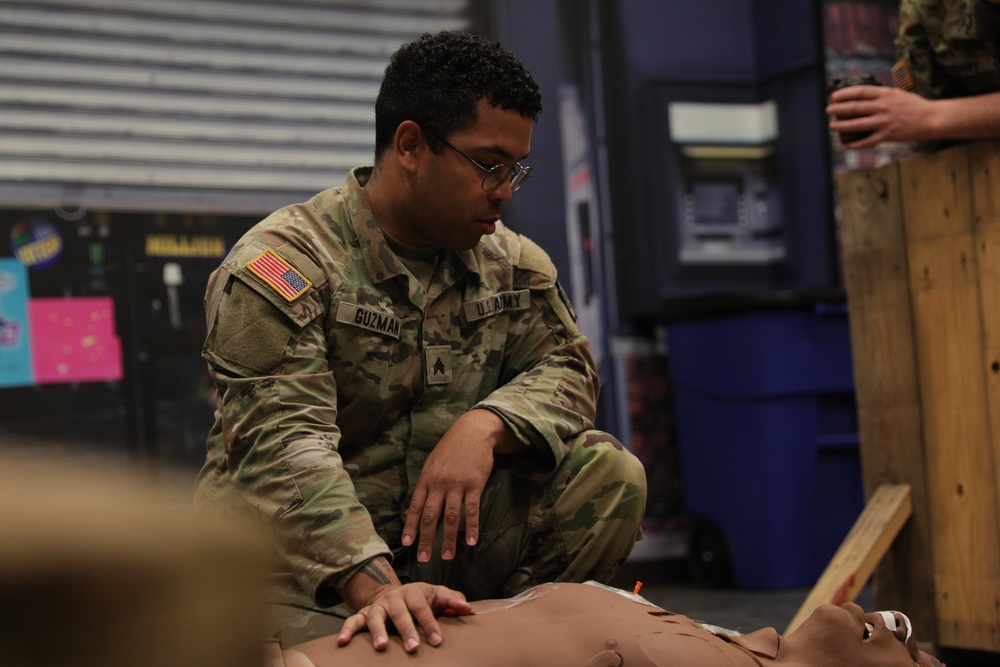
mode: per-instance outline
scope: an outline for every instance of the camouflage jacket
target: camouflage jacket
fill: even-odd
[[[896,86],[932,99],[963,97],[1000,91],[1000,5],[984,0],[901,0],[899,14],[900,23],[896,44],[899,60],[893,70],[893,79]]]
[[[326,190],[308,202],[283,208],[256,225],[239,241],[209,280],[206,298],[208,333],[203,353],[218,391],[218,408],[196,494],[196,505],[224,512],[247,510],[273,527],[280,555],[305,592],[316,601],[322,583],[341,587],[366,560],[398,550],[406,501],[428,454],[456,418],[473,407],[494,410],[529,447],[530,455],[512,458],[520,474],[545,478],[565,455],[565,439],[593,426],[599,382],[586,338],[581,334],[550,259],[536,245],[502,226],[468,252],[442,252],[426,291],[391,251],[361,192],[371,168],[356,169],[343,187]]]

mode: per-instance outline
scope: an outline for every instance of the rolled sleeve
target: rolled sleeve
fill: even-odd
[[[476,407],[490,409],[500,416],[520,438],[543,452],[551,454],[542,468],[534,469],[530,477],[544,477],[551,474],[567,452],[566,440],[581,431],[593,428],[600,383],[588,341],[580,332],[572,318],[572,311],[561,288],[554,281],[531,290],[531,307],[522,312],[511,325],[512,334],[508,340],[506,366],[517,371],[511,379],[480,402]]]

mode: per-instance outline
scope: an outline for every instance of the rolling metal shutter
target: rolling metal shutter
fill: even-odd
[[[103,210],[264,213],[342,182],[351,167],[373,162],[375,96],[387,60],[398,45],[421,34],[442,29],[474,29],[468,0],[29,0],[0,0],[0,208],[32,207]]]

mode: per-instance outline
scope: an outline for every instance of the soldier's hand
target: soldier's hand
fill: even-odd
[[[848,87],[835,91],[831,94],[831,102],[826,108],[826,113],[836,118],[828,125],[832,131],[847,134],[863,133],[866,138],[849,142],[846,147],[852,149],[868,148],[884,141],[902,142],[934,138],[929,125],[933,123],[933,105],[924,98],[914,93],[890,87],[861,85]]]
[[[514,436],[498,416],[488,410],[476,409],[468,412],[455,421],[429,455],[418,479],[406,515],[401,542],[408,547],[418,538],[417,562],[426,562],[430,559],[439,520],[443,526],[442,559],[449,560],[455,557],[460,518],[464,515],[467,545],[472,546],[478,541],[480,503],[482,492],[492,470],[494,452],[502,452]]]
[[[389,645],[387,622],[391,622],[400,636],[406,651],[412,654],[420,645],[420,636],[417,625],[430,645],[435,646],[442,642],[441,629],[435,618],[446,613],[453,615],[468,615],[474,612],[462,593],[442,586],[418,582],[394,586],[380,590],[372,600],[345,621],[337,640],[338,646],[344,646],[359,632],[368,629],[372,635],[373,647],[380,652]]]

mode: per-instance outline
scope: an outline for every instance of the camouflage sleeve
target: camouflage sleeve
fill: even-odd
[[[320,294],[326,278],[307,257],[295,256],[293,248],[277,248],[313,283],[308,293],[290,303],[249,274],[245,265],[262,250],[252,244],[211,277],[208,301],[208,334],[204,352],[219,393],[223,445],[230,481],[242,498],[274,530],[278,552],[306,592],[316,599],[324,582],[340,588],[365,561],[379,554],[391,558],[390,550],[376,532],[369,514],[359,500],[338,451],[340,432],[337,426],[336,386],[328,365]]]
[[[895,43],[898,60],[895,68],[906,75],[896,77],[897,81],[896,86],[915,92],[924,97],[932,98],[938,96],[932,83],[934,67],[933,53],[927,38],[926,29],[917,6],[911,0],[901,0],[899,11],[899,27]]]
[[[556,279],[555,267],[539,247],[522,236],[522,250],[515,274],[515,285],[530,289],[531,307],[522,311],[513,319],[504,354],[504,376],[510,379],[475,406],[489,409],[500,415],[519,437],[545,455],[545,464],[525,466],[511,461],[518,474],[543,479],[551,474],[567,452],[566,440],[584,430],[593,428],[599,389],[599,379],[588,341],[579,330],[569,299]]]
[[[933,2],[929,3],[925,0],[901,0],[899,8],[899,26],[895,44],[898,60],[894,68],[894,82],[896,86],[916,93],[926,98],[937,99],[954,96],[949,88],[949,78],[945,74],[935,57],[934,46],[929,36],[929,30],[940,38],[941,26],[949,3]]]

